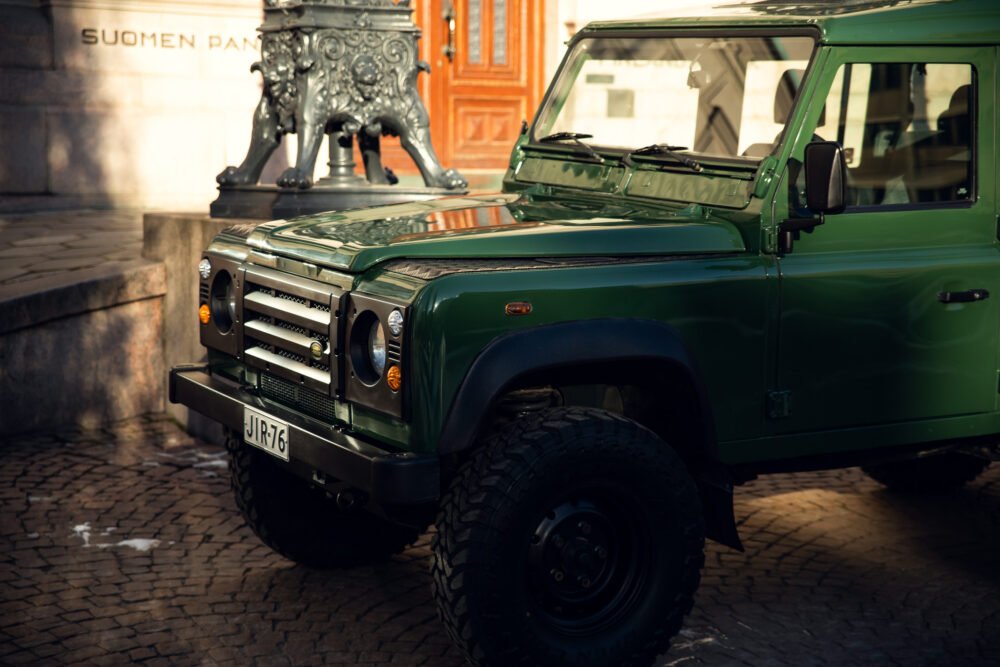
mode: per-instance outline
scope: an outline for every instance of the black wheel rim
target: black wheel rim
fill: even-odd
[[[629,614],[648,585],[651,555],[650,532],[642,519],[642,508],[635,498],[624,489],[591,489],[558,501],[538,520],[530,539],[527,564],[533,613],[561,632],[574,635],[585,635],[607,628]]]

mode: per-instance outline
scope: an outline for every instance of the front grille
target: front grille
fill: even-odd
[[[312,417],[328,422],[332,421],[334,417],[334,400],[330,397],[304,387],[298,386],[291,382],[264,372],[260,379],[260,389],[263,397],[289,407]]]
[[[261,267],[248,267],[244,275],[243,306],[243,342],[245,362],[290,382],[328,396],[336,392],[338,384],[337,343],[338,318],[343,291],[330,285]]]

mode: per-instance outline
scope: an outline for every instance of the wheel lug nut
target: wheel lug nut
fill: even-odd
[[[584,521],[580,521],[577,526],[580,532],[584,535],[589,535],[591,532],[591,528],[590,524]]]
[[[577,581],[580,586],[586,589],[590,587],[592,583],[590,579],[584,576],[580,576]]]
[[[550,573],[553,578],[557,583],[563,581],[565,577],[564,573],[560,570],[556,569],[552,569]]]
[[[598,558],[602,560],[606,559],[607,555],[607,552],[605,548],[600,546],[595,548],[595,553]]]

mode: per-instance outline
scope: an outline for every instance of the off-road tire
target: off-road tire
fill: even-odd
[[[587,667],[648,665],[666,649],[690,610],[704,560],[704,524],[697,489],[680,457],[651,431],[617,415],[593,408],[548,409],[511,423],[493,435],[461,467],[442,500],[433,541],[433,594],[448,633],[472,663],[482,666],[532,665]],[[578,622],[564,619],[576,597],[564,606],[559,588],[570,579],[555,579],[542,582],[549,561],[538,559],[539,550],[552,548],[564,556],[567,543],[589,544],[580,535],[563,541],[560,531],[584,527],[566,507],[586,511],[601,504],[628,509],[628,514],[610,515],[624,520],[604,524],[616,538],[604,552],[606,570],[580,586],[609,583],[603,574],[628,562],[630,553],[641,553],[643,578],[626,578],[605,608]],[[648,549],[625,549],[623,545],[643,545],[632,536],[648,537]],[[569,525],[554,524],[556,511],[563,512]],[[581,603],[574,611],[590,609]],[[601,531],[591,527],[591,538]]]
[[[957,489],[978,477],[990,464],[989,460],[983,458],[956,452],[952,452],[925,457],[904,460],[863,467],[863,471],[872,478],[894,491],[913,493],[918,492],[934,492],[941,493]]]
[[[268,546],[287,558],[303,565],[320,568],[348,567],[383,560],[412,544],[418,536],[418,531],[391,523],[362,510],[342,511],[321,489],[316,489],[281,468],[279,462],[243,443],[238,434],[228,433],[227,448],[230,455],[231,483],[237,506],[251,529]]]

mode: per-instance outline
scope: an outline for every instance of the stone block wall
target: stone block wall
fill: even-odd
[[[259,57],[257,31],[263,11],[259,0],[0,0],[0,171],[0,211],[91,206],[131,206],[204,211],[215,195],[214,176],[228,164],[239,164],[248,145],[252,113],[260,93],[260,77],[248,70]],[[279,150],[264,177],[272,177],[287,165],[286,153]]]
[[[90,427],[143,413],[163,411],[165,403],[164,380],[166,372],[161,346],[164,317],[165,271],[162,264],[137,260],[126,272],[117,267],[103,267],[75,273],[62,273],[35,282],[45,289],[23,294],[13,285],[0,289],[0,438],[23,432],[74,426]]]

